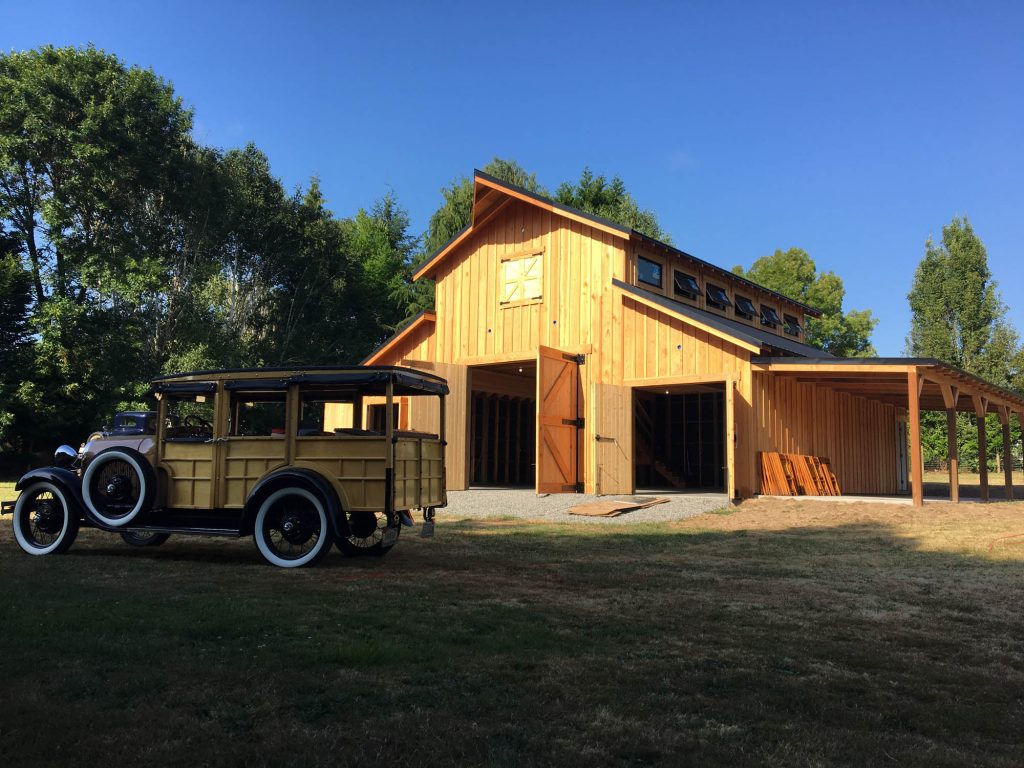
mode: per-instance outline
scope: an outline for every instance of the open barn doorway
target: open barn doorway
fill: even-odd
[[[637,489],[680,492],[689,491],[725,491],[727,465],[726,429],[727,409],[725,383],[634,389],[634,442],[635,484]]]
[[[534,487],[536,467],[536,383],[537,365],[535,360],[513,363],[473,367],[470,372],[470,486]]]

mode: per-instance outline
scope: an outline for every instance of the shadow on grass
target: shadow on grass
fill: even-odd
[[[498,765],[765,765],[778,764],[883,765],[1014,765],[1024,725],[1019,691],[1024,690],[1024,567],[1019,559],[993,560],[983,554],[929,551],[894,527],[870,522],[764,531],[695,531],[655,525],[606,528],[463,521],[439,525],[436,540],[404,536],[388,558],[348,560],[333,552],[323,567],[290,573],[261,564],[250,541],[175,537],[159,549],[134,549],[98,532],[87,532],[67,557],[36,559],[17,555],[7,526],[2,535],[0,614],[5,650],[0,659],[6,714],[0,733],[6,765],[42,765],[71,754],[80,764],[171,763]],[[52,723],[56,711],[62,724],[43,740],[28,737]]]

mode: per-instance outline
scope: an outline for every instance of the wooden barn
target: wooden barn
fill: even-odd
[[[921,409],[998,413],[1008,436],[1011,415],[1024,413],[1024,398],[929,359],[837,359],[805,343],[805,321],[819,315],[815,309],[616,223],[564,206],[476,171],[472,223],[422,265],[415,277],[435,281],[435,309],[417,316],[363,362],[409,366],[445,376],[452,390],[446,409],[448,489],[482,486],[525,486],[544,492],[630,493],[647,490],[718,490],[738,500],[763,492],[762,453],[789,453],[825,458],[843,494],[912,494],[917,504],[923,497],[919,426]],[[429,414],[415,412],[415,402],[393,402],[397,422],[405,428],[438,431]]]

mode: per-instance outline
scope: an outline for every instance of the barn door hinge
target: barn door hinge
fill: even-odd
[[[585,419],[581,417],[580,418],[570,419],[563,419],[562,422],[563,425],[574,426],[578,429],[583,429],[585,425]]]
[[[586,363],[586,358],[585,354],[577,354],[574,359],[577,365],[582,366]]]
[[[581,482],[577,482],[574,487],[575,493],[580,494],[584,493],[584,484]]]

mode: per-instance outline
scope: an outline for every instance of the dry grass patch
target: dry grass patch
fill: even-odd
[[[1024,531],[1024,504],[900,506],[750,501],[728,515],[707,515],[674,524],[607,527],[440,520],[436,540],[403,539],[388,560],[355,562],[333,554],[322,568],[289,573],[261,565],[250,542],[174,538],[158,550],[131,550],[114,537],[87,530],[67,557],[34,559],[17,552],[7,520],[0,528],[0,619],[5,649],[0,660],[4,707],[0,743],[5,765],[221,765],[781,765],[1018,766],[1024,730],[1024,546],[988,549],[990,542]]]

